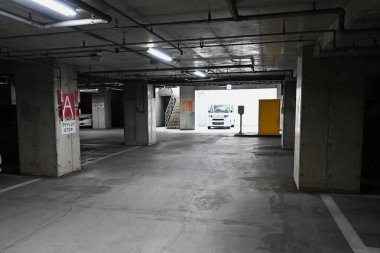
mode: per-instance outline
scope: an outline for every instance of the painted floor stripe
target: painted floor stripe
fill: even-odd
[[[356,253],[371,253],[367,247],[365,245],[349,222],[346,218],[333,199],[330,195],[326,194],[321,194],[321,197],[326,206],[334,219],[345,238],[353,251]]]
[[[41,180],[41,178],[37,178],[37,179],[30,180],[16,185],[0,190],[0,194],[14,189],[19,188],[26,185],[36,182]]]
[[[129,151],[130,151],[140,148],[138,145],[137,147],[133,147],[119,152],[116,152],[116,153],[105,156],[91,161],[87,161],[87,162],[80,164],[83,166],[95,163],[102,160],[115,156],[125,153]]]
[[[83,163],[82,166],[94,163],[120,154],[126,153],[126,152],[134,150],[141,147],[134,147],[118,152],[90,161]],[[14,189],[19,188],[24,186],[41,180],[41,178],[37,178],[37,179],[30,180],[22,183],[5,188],[0,190],[0,194]]]

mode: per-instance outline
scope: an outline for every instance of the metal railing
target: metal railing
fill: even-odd
[[[175,95],[173,94],[172,94],[169,101],[168,105],[165,112],[165,127],[167,127],[169,123],[172,113],[174,107],[177,99]]]

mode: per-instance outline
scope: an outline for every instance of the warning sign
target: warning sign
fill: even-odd
[[[61,100],[62,114],[63,121],[71,120],[75,120],[75,98],[73,93],[63,93],[62,96]]]
[[[62,121],[61,124],[61,133],[64,135],[69,134],[76,133],[76,121],[74,120],[70,120],[68,121]]]
[[[75,98],[74,93],[63,93],[62,91],[61,96],[61,102],[62,116],[61,129],[61,133],[64,135],[69,134],[76,133],[76,128],[75,111],[76,113],[75,106]]]

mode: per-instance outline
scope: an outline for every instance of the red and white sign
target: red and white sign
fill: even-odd
[[[61,132],[63,135],[68,134],[76,133],[76,122],[75,117],[76,119],[75,98],[75,94],[73,93],[67,93],[61,92],[61,101],[62,117],[61,128]]]
[[[62,92],[61,97],[62,116],[63,121],[71,120],[75,120],[75,97],[73,93],[63,93]]]

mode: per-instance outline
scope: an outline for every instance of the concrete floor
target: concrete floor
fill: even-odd
[[[318,194],[297,193],[292,178],[293,152],[280,149],[280,138],[235,138],[228,134],[207,134],[188,132],[158,131],[158,145],[133,149],[122,145],[122,130],[103,131],[82,131],[82,154],[86,154],[83,164],[92,161],[80,172],[57,179],[44,179],[16,189],[0,193],[0,252],[90,252],[178,252],[182,253],[261,252],[297,253],[314,252],[353,252]],[[369,198],[373,213],[362,211],[362,215],[373,215],[359,219],[355,212],[350,217],[359,227],[369,223],[362,219],[378,219],[380,203],[378,198]],[[350,201],[353,197],[336,195],[337,202],[342,204],[348,214],[354,208],[362,208],[369,203],[361,198],[360,206]],[[376,238],[378,229],[371,227],[359,235],[367,238],[368,246],[377,247]],[[102,138],[107,140],[102,147]],[[110,157],[113,151],[119,154]]]

